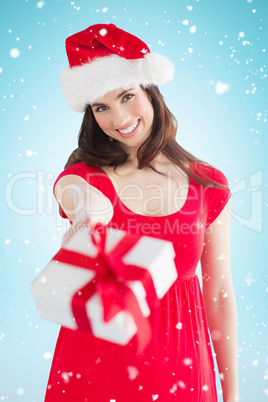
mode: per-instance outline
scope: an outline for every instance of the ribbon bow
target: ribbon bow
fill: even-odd
[[[74,294],[72,300],[72,310],[78,327],[92,333],[91,325],[86,312],[86,303],[95,292],[98,292],[103,306],[103,318],[104,322],[109,322],[115,315],[124,310],[131,314],[137,327],[137,340],[138,344],[137,353],[141,354],[151,339],[151,328],[149,320],[142,313],[139,304],[134,293],[128,286],[128,281],[141,281],[146,291],[146,300],[149,306],[154,306],[157,297],[150,273],[146,269],[133,265],[123,263],[122,259],[140,239],[139,236],[128,234],[121,239],[108,255],[105,250],[106,240],[106,232],[105,227],[99,224],[91,233],[91,239],[98,252],[97,257],[92,258],[63,248],[55,255],[54,259],[69,264],[78,266],[82,268],[93,270],[96,274],[92,280]]]

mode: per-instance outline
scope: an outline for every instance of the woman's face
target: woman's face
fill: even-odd
[[[103,131],[110,137],[120,142],[124,149],[134,147],[138,147],[147,139],[151,132],[154,115],[153,107],[146,92],[140,87],[137,87],[126,90],[121,88],[108,93],[101,99],[96,101],[91,105],[93,113],[98,124]]]

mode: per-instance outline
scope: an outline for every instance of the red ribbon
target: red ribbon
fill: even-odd
[[[140,239],[138,236],[129,234],[122,238],[110,253],[106,254],[105,250],[106,238],[106,232],[105,227],[99,225],[99,231],[95,226],[95,230],[91,234],[91,239],[98,251],[97,257],[86,256],[76,252],[61,248],[53,259],[70,265],[92,270],[96,273],[95,277],[88,283],[74,294],[72,300],[72,310],[78,327],[92,333],[91,325],[86,313],[86,303],[92,296],[97,291],[102,301],[104,314],[103,317],[104,322],[108,322],[119,312],[125,310],[131,314],[137,327],[137,338],[138,344],[137,353],[142,353],[149,342],[151,338],[151,328],[149,320],[143,316],[138,302],[134,293],[128,286],[127,281],[141,281],[146,291],[146,301],[150,307],[154,306],[157,301],[157,297],[152,279],[150,273],[145,269],[135,265],[124,264],[122,259]]]

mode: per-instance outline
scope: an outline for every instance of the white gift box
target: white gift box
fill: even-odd
[[[34,300],[41,318],[74,330],[78,328],[72,309],[72,299],[75,294],[95,277],[95,271],[60,262],[52,259],[45,268],[32,283],[31,290]],[[135,265],[148,270],[152,278],[157,298],[161,299],[177,279],[177,272],[174,262],[175,251],[171,242],[146,236],[142,236],[136,244],[122,258],[123,263]],[[86,311],[94,336],[123,345],[127,344],[137,331],[137,326],[131,314],[126,309],[120,312],[107,322],[103,322],[103,309],[100,297],[97,292],[86,302]],[[65,249],[93,258],[97,258],[98,252],[88,233],[74,233],[61,250]],[[147,295],[141,281],[127,281],[127,285],[134,292],[142,313],[147,318],[150,314],[150,309],[145,299]],[[107,229],[107,234],[105,246],[105,253],[109,254],[113,249],[127,233],[113,229]]]

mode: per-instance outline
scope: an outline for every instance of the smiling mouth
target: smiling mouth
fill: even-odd
[[[135,129],[138,125],[140,121],[141,120],[137,120],[136,122],[131,125],[131,126],[126,129],[122,130],[115,130],[121,133],[122,134],[128,134],[135,130]]]

